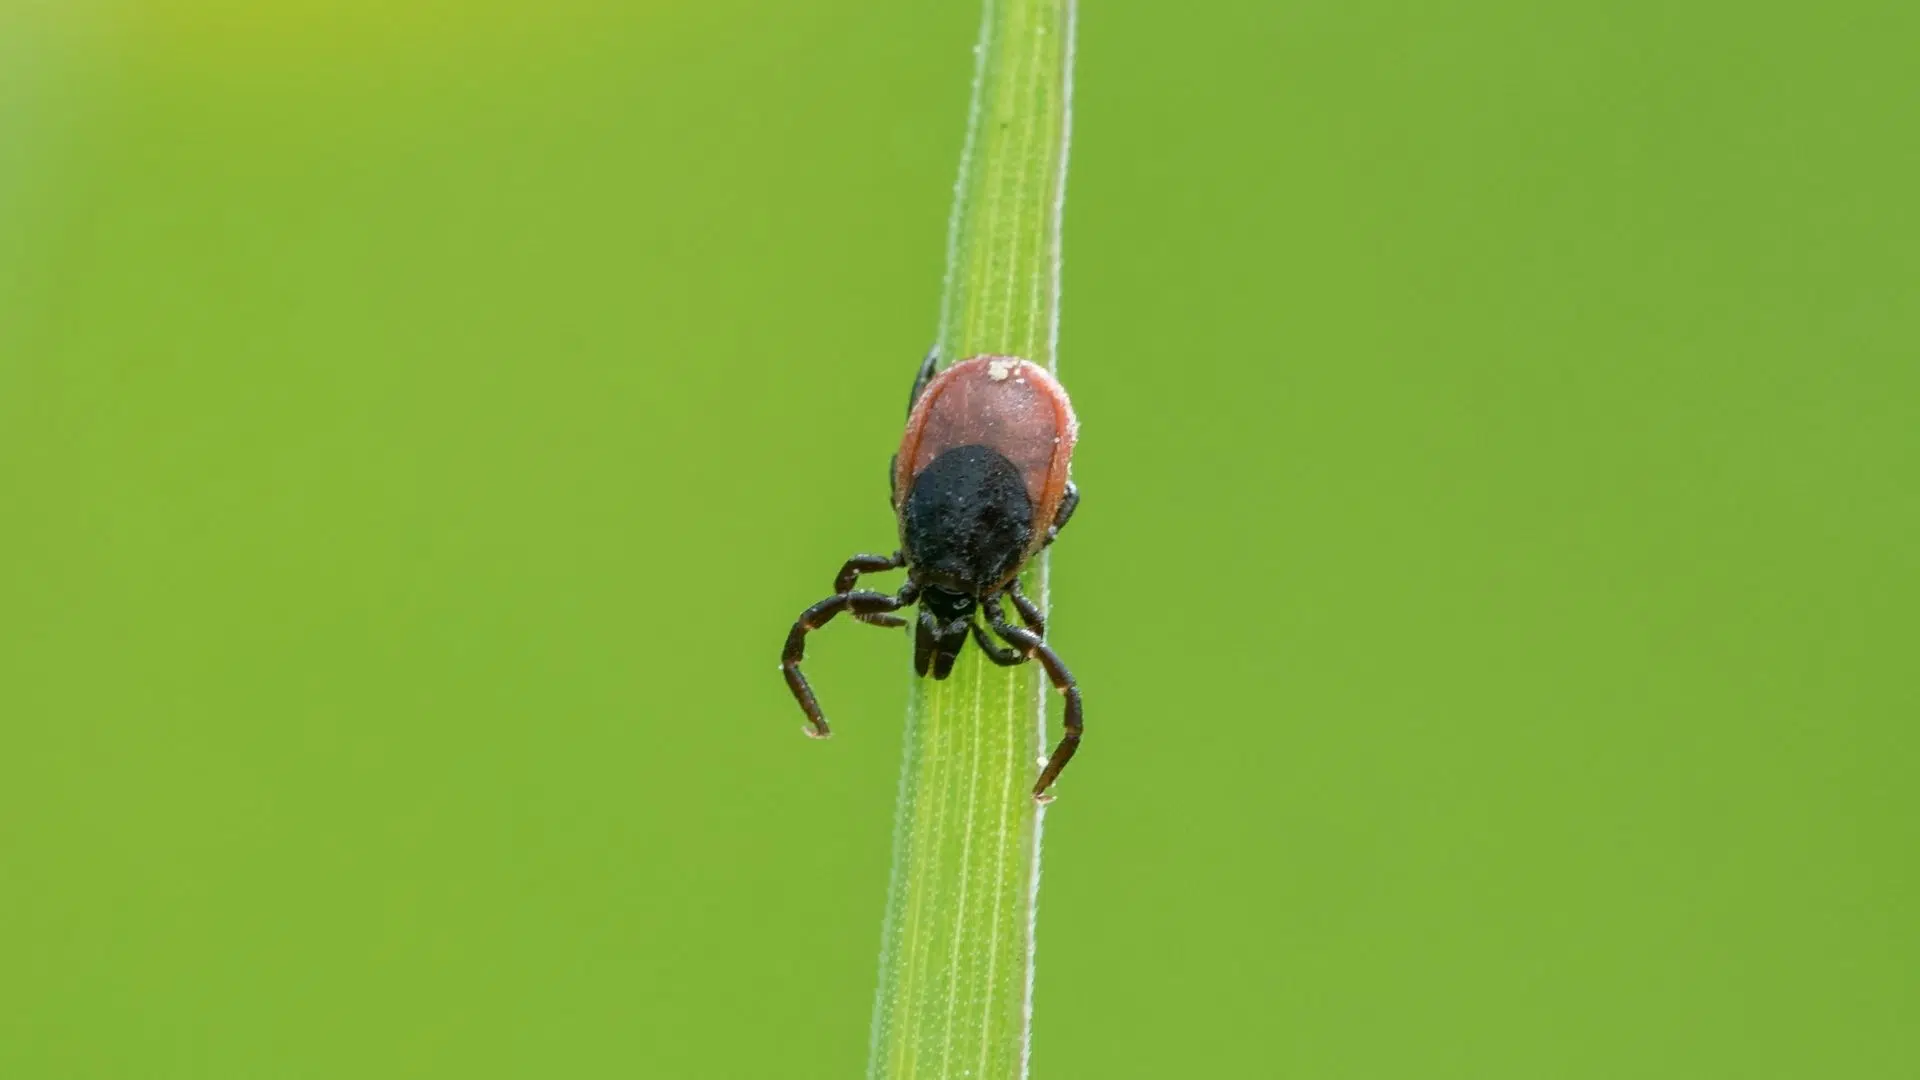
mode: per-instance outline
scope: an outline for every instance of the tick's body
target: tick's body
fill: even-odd
[[[1043,616],[1019,591],[1018,571],[1064,527],[1079,500],[1069,478],[1069,460],[1078,429],[1065,391],[1046,369],[1014,357],[982,356],[960,361],[935,376],[930,354],[915,383],[906,430],[889,475],[902,548],[892,556],[861,555],[849,560],[836,580],[834,595],[803,612],[788,638],[782,669],[817,738],[829,733],[826,721],[799,667],[806,634],[843,610],[878,626],[902,626],[906,621],[892,612],[919,603],[914,664],[919,675],[946,678],[970,634],[994,662],[1011,666],[1037,657],[1066,699],[1065,733],[1033,790],[1040,797],[1072,756],[1081,735],[1080,694],[1072,678],[1045,641]],[[852,590],[860,574],[905,566],[909,580],[896,595]],[[1024,626],[1008,624],[1001,599],[1012,601]],[[976,619],[976,610],[1004,643],[994,641]]]

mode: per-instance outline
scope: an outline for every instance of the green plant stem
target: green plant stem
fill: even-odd
[[[1025,1077],[1031,1031],[1035,920],[1043,812],[1030,793],[1044,749],[1049,688],[1037,665],[995,668],[975,649],[965,651],[949,680],[916,680],[911,696],[869,1069],[874,1080]],[[1056,368],[1061,220],[1070,118],[1074,0],[985,0],[972,103],[953,212],[938,347],[945,360],[984,354],[1015,355]],[[1046,605],[1047,561],[1043,554],[1025,572],[1027,592]]]

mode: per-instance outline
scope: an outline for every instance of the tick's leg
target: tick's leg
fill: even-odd
[[[1044,616],[1034,604],[1026,598],[1022,592],[1017,577],[1009,583],[1008,594],[1026,626],[1044,640],[1046,632]]]
[[[1050,802],[1050,797],[1045,794],[1077,751],[1083,729],[1081,695],[1074,678],[1055,652],[1032,630],[1014,627],[1007,623],[1003,608],[996,602],[985,606],[993,631],[1026,657],[1038,659],[1045,668],[1052,685],[1065,696],[1064,735],[1053,751],[1033,789],[1034,798]]]
[[[1016,666],[1025,662],[1028,658],[1015,650],[994,640],[979,623],[972,623],[970,627],[975,641],[992,662],[1001,666]]]
[[[890,556],[871,554],[857,554],[847,561],[835,579],[834,590],[837,595],[852,592],[860,574],[882,572],[905,566],[905,558],[903,552],[896,552]],[[900,617],[888,614],[862,614],[856,611],[853,616],[859,621],[882,627],[897,628],[906,625],[906,621]]]
[[[910,394],[908,413],[909,417],[920,396],[935,374],[938,361],[938,347],[936,343],[927,353],[918,372]]]
[[[908,415],[909,419],[919,398],[936,373],[938,358],[938,347],[936,343],[929,351],[923,361],[910,392]],[[898,497],[896,473],[898,463],[897,454],[889,461],[888,472],[890,506]]]
[[[782,670],[790,689],[809,719],[808,735],[822,739],[830,734],[830,729],[816,698],[799,668],[807,633],[824,625],[842,611],[851,611],[855,616],[880,614],[896,611],[912,602],[913,589],[911,582],[898,597],[875,592],[842,592],[816,603],[801,614],[789,634],[783,654]]]
[[[1055,514],[1053,523],[1049,527],[1047,537],[1043,547],[1052,543],[1071,518],[1079,502],[1077,487],[1070,480],[1066,486],[1062,500]]]
[[[903,567],[906,561],[902,552],[896,552],[891,555],[857,554],[848,559],[836,577],[834,587],[835,594],[851,593],[860,574],[882,572]]]

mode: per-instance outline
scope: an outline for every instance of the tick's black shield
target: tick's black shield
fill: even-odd
[[[979,596],[1005,583],[1020,565],[1033,535],[1033,505],[1017,468],[1006,457],[986,447],[969,444],[943,452],[916,477],[901,510],[902,537],[908,561],[921,581],[961,593]]]

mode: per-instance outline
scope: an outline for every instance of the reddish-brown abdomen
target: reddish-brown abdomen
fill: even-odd
[[[1028,550],[1036,550],[1044,541],[1068,482],[1070,456],[1077,434],[1076,420],[1064,389],[1046,368],[1014,357],[978,356],[952,364],[929,383],[911,411],[897,460],[894,486],[896,511],[904,504],[915,477],[943,452],[960,446],[986,446],[1008,459],[1019,471],[1034,509],[1034,538]]]

